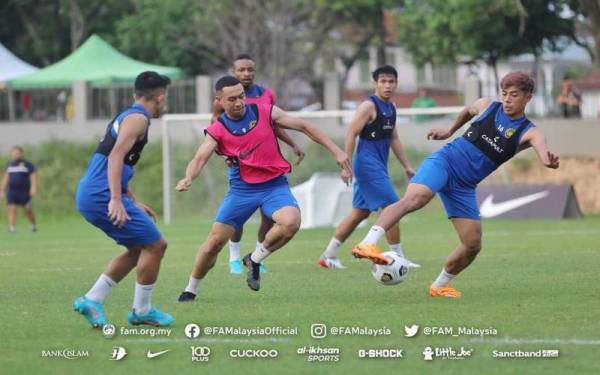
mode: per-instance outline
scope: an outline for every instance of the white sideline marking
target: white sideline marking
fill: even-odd
[[[290,341],[286,338],[276,337],[252,338],[236,337],[227,338],[213,337],[207,337],[194,339],[182,338],[173,338],[163,337],[153,338],[144,337],[140,338],[124,338],[124,340],[129,342],[152,343],[181,343],[196,344],[211,343],[218,344],[223,343],[227,344],[231,343],[236,344],[258,344],[268,342],[273,342],[280,343]]]
[[[0,256],[13,256],[17,254],[16,252],[0,252]]]
[[[484,343],[507,344],[556,344],[585,345],[600,345],[600,339],[564,339],[552,338],[522,339],[506,337],[504,338],[479,338],[468,340],[471,342]]]

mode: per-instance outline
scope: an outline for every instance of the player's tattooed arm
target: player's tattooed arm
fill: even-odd
[[[549,151],[545,137],[539,129],[535,128],[532,128],[526,132],[521,139],[520,146],[529,144],[535,151],[538,158],[546,168],[557,169],[559,166],[559,157],[553,153]]]
[[[427,139],[432,140],[444,140],[450,137],[459,129],[473,118],[478,115],[484,112],[491,103],[491,100],[487,98],[480,98],[470,105],[466,106],[458,115],[453,124],[450,128],[435,128],[428,132]]]
[[[121,226],[130,218],[125,209],[122,202],[121,180],[124,162],[124,158],[131,149],[137,140],[145,134],[147,127],[147,121],[146,117],[140,114],[133,114],[126,117],[120,126],[118,136],[114,146],[108,157],[108,179],[111,196],[108,208],[108,215],[114,225]]]
[[[276,126],[298,131],[302,132],[305,134],[315,142],[320,144],[327,148],[332,154],[343,171],[341,177],[348,184],[352,177],[351,163],[346,153],[339,148],[333,141],[322,132],[310,123],[300,118],[294,117],[289,115],[284,111],[276,106],[273,106],[272,113],[272,123]]]
[[[376,112],[375,107],[372,101],[368,100],[361,103],[357,109],[352,119],[346,134],[345,143],[345,151],[349,159],[351,159],[355,150],[356,144],[356,139],[363,129],[365,125],[376,119]]]
[[[194,157],[188,164],[186,168],[186,176],[178,182],[176,186],[176,191],[187,191],[191,185],[193,180],[198,176],[217,147],[218,143],[210,134],[207,134],[204,141],[199,147]]]

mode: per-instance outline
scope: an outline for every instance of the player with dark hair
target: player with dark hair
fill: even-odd
[[[155,224],[156,215],[149,207],[137,201],[129,188],[129,182],[134,173],[134,169],[148,140],[148,133],[151,119],[160,117],[166,105],[167,97],[167,86],[171,83],[169,78],[152,71],[147,71],[138,75],[135,81],[134,104],[117,115],[108,125],[106,131],[89,163],[88,167],[78,186],[76,199],[79,212],[89,222],[100,229],[108,236],[126,248],[125,252],[113,259],[88,292],[74,301],[74,309],[86,317],[93,327],[102,327],[107,323],[104,312],[103,303],[110,291],[136,266],[137,270],[133,307],[128,316],[129,323],[134,325],[145,324],[156,326],[168,326],[174,322],[173,317],[152,306],[151,299],[158,276],[161,261],[168,246]]]
[[[234,77],[238,79],[244,88],[245,98],[245,102],[248,104],[276,105],[276,95],[272,89],[254,83],[256,71],[256,65],[254,59],[249,55],[244,53],[237,56],[232,63],[231,71]],[[243,273],[240,254],[240,244],[243,233],[243,227],[239,227],[229,241],[230,259],[230,273],[239,274]],[[293,139],[281,128],[275,127],[276,136],[290,146],[298,158],[294,165],[298,165],[304,157],[305,153]],[[274,222],[261,214],[261,223],[258,231],[256,247],[257,249],[264,240],[267,232],[273,226]],[[216,121],[223,111],[222,107],[217,99],[215,99],[213,110],[213,122]],[[261,272],[266,272],[265,266],[261,263]]]
[[[541,163],[548,168],[559,168],[559,158],[549,151],[544,135],[525,117],[525,109],[534,92],[535,82],[529,74],[521,72],[511,72],[501,80],[501,103],[482,97],[462,110],[451,127],[433,129],[427,134],[428,139],[444,140],[449,138],[473,117],[478,116],[463,134],[427,158],[418,169],[401,200],[385,208],[375,224],[361,243],[354,247],[353,254],[359,258],[367,258],[378,264],[386,264],[390,261],[382,255],[376,244],[386,231],[407,214],[423,207],[432,200],[436,193],[440,196],[448,216],[452,222],[461,242],[448,257],[444,267],[429,289],[431,297],[442,297],[459,298],[463,293],[449,286],[450,282],[474,260],[481,249],[482,230],[475,191],[477,184],[520,151],[532,146]]]
[[[395,127],[396,123],[396,106],[391,100],[398,83],[396,69],[388,64],[376,69],[372,74],[375,93],[359,105],[346,134],[345,149],[346,154],[351,157],[355,151],[356,137],[360,138],[352,164],[354,178],[352,211],[337,227],[327,247],[319,260],[318,264],[324,268],[339,269],[346,268],[336,256],[342,244],[352,233],[361,222],[370,216],[371,212],[384,208],[399,200],[388,173],[388,159],[390,148],[403,166],[409,179],[415,174],[407,159]],[[404,257],[400,239],[399,226],[396,222],[386,233],[390,249]]]
[[[6,197],[7,205],[8,224],[9,226],[8,231],[13,234],[16,233],[16,214],[18,206],[22,206],[29,221],[33,232],[37,231],[36,221],[31,201],[37,192],[37,175],[35,166],[30,162],[23,158],[23,149],[19,146],[14,146],[11,151],[11,158],[5,171],[2,182],[1,190],[1,194]]]
[[[291,116],[274,105],[246,104],[243,85],[235,77],[225,76],[216,82],[216,95],[225,112],[205,130],[206,136],[193,159],[188,164],[185,177],[179,181],[176,187],[178,191],[188,190],[194,180],[201,172],[213,152],[236,160],[229,177],[230,188],[216,215],[215,222],[206,240],[199,248],[188,284],[179,297],[180,302],[192,301],[196,298],[198,285],[214,265],[223,246],[259,207],[263,214],[276,223],[267,233],[264,242],[256,249],[243,258],[244,265],[248,268],[247,283],[252,290],[258,291],[260,287],[260,263],[271,254],[286,244],[300,228],[300,212],[296,200],[292,195],[285,175],[291,171],[291,166],[281,155],[274,128],[279,127],[300,131],[329,150],[341,168],[343,181],[350,181],[352,174],[349,159],[342,150],[318,129],[306,121]]]

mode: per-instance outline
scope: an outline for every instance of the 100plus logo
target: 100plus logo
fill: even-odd
[[[190,347],[191,351],[191,361],[194,362],[208,362],[210,358],[211,352],[210,348],[209,347],[201,346],[192,346]]]

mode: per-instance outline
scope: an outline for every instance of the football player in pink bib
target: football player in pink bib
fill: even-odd
[[[300,213],[298,205],[291,192],[285,175],[291,171],[291,166],[281,154],[274,129],[278,127],[300,131],[329,150],[342,170],[341,177],[348,184],[352,176],[350,161],[345,152],[314,126],[304,120],[291,116],[274,105],[246,104],[243,85],[237,78],[227,75],[216,82],[217,97],[224,111],[205,131],[206,136],[193,159],[188,164],[185,177],[178,182],[176,189],[180,191],[188,190],[214,152],[234,160],[229,172],[230,189],[216,215],[215,222],[207,239],[199,248],[188,284],[179,297],[180,302],[192,301],[196,298],[198,285],[215,264],[218,255],[223,246],[257,209],[274,222],[273,227],[266,233],[265,240],[254,251],[243,258],[243,263],[247,268],[247,285],[257,292],[260,288],[260,263],[291,240],[300,227]]]
[[[231,71],[244,87],[245,99],[246,104],[276,105],[276,96],[274,91],[270,88],[256,84],[254,82],[256,71],[256,64],[252,57],[247,54],[240,54],[234,60],[232,64]],[[229,259],[230,273],[235,274],[243,274],[243,268],[241,263],[240,248],[243,231],[243,225],[235,233],[229,241],[229,249],[230,255]],[[274,129],[277,137],[290,146],[298,158],[295,165],[298,165],[304,157],[305,153],[282,128],[277,127]],[[257,249],[264,240],[266,234],[273,225],[273,221],[261,214],[261,223],[258,231],[256,247]],[[213,122],[217,120],[224,110],[216,99],[213,108]],[[261,272],[266,272],[265,266],[261,263]]]

